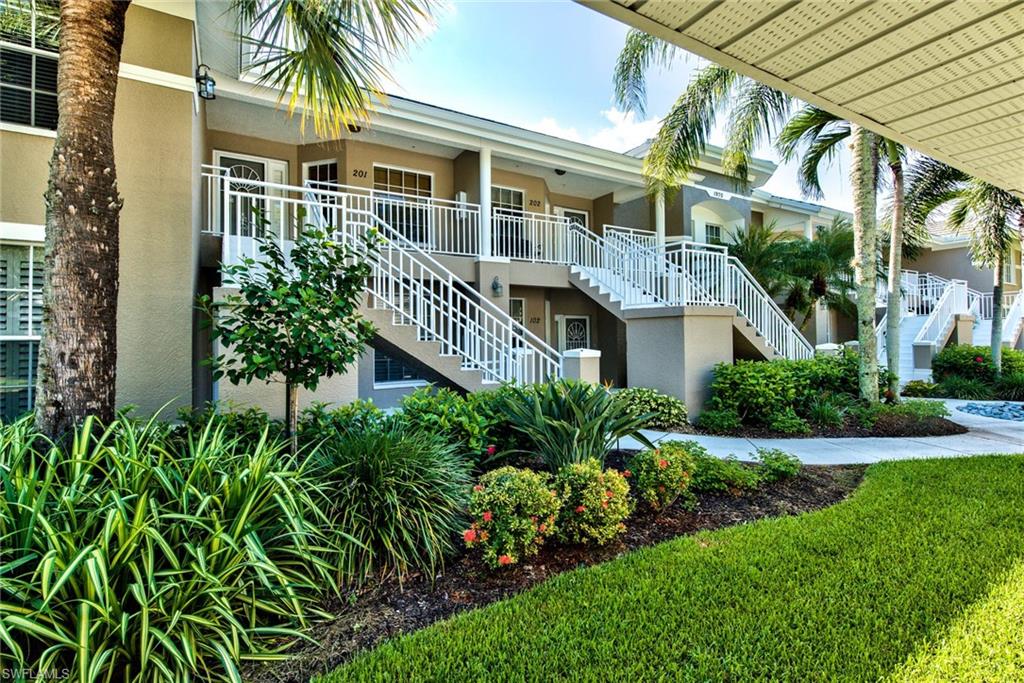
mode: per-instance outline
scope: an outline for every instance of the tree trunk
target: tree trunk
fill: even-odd
[[[122,202],[117,189],[113,143],[114,106],[127,3],[104,0],[62,0],[60,15],[60,49],[57,78],[59,115],[46,195],[46,241],[43,298],[43,333],[39,361],[40,384],[36,404],[36,426],[51,438],[61,438],[91,413],[106,422],[114,418],[116,369],[116,319],[118,290],[119,216]]]
[[[889,390],[895,400],[899,396],[900,326],[903,309],[901,286],[901,269],[904,215],[904,181],[902,163],[897,159],[890,163],[893,183],[893,212],[891,224],[890,247],[888,270],[888,286],[886,344],[887,366],[890,373]]]
[[[291,383],[286,383],[286,418],[287,434],[289,438],[291,446],[291,451],[293,455],[298,453],[297,427],[299,407],[298,404],[299,392],[298,394],[299,387]]]
[[[861,398],[872,404],[878,403],[878,367],[875,328],[877,240],[876,227],[875,176],[877,166],[875,136],[858,125],[851,124],[852,151],[851,174],[851,184],[854,196],[854,267],[857,296],[857,322],[860,351],[859,366],[859,385]]]
[[[1001,375],[1001,362],[1003,317],[1002,308],[1003,286],[1003,272],[1006,256],[1004,252],[999,252],[996,257],[994,267],[994,278],[992,294],[993,304],[993,309],[991,335],[991,354],[997,376]]]

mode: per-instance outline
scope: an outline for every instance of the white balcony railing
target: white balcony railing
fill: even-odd
[[[567,245],[569,229],[575,223],[564,217],[530,212],[512,211],[496,208],[492,212],[491,221],[493,254],[500,257],[535,262],[561,264],[568,264]]]

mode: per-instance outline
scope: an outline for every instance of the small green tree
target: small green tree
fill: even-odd
[[[211,339],[220,341],[225,352],[210,358],[214,379],[225,377],[235,385],[255,380],[285,383],[286,392],[286,423],[293,450],[297,447],[298,392],[300,387],[313,392],[322,378],[343,372],[356,360],[375,333],[375,327],[360,315],[359,308],[366,279],[377,249],[377,236],[371,232],[364,239],[363,248],[337,242],[325,233],[308,228],[295,243],[288,257],[273,240],[259,240],[261,259],[246,258],[240,264],[223,266],[224,279],[238,287],[238,292],[214,303],[209,296],[200,296],[200,306],[210,315]]]

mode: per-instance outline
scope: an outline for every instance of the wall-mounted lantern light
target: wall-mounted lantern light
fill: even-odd
[[[503,294],[503,285],[500,280],[499,276],[495,276],[492,281],[491,286],[492,292],[495,297],[501,297]]]
[[[553,171],[557,174],[555,175],[561,176],[565,175],[566,171],[563,169],[559,169],[557,168]]]
[[[216,99],[215,89],[216,85],[215,81],[209,74],[209,67],[204,64],[200,64],[196,71],[196,81],[198,85],[198,93],[201,98],[207,100],[212,100]]]

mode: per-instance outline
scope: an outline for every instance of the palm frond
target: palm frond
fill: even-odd
[[[674,103],[653,142],[645,160],[644,171],[651,189],[676,188],[695,167],[706,146],[718,112],[728,104],[733,87],[742,77],[732,70],[716,65],[709,65],[699,72],[686,90]]]
[[[314,3],[292,0],[265,2],[261,0],[233,0],[243,25],[252,28],[240,38],[251,54],[250,67],[259,74],[258,83],[277,89],[291,114],[302,105],[304,127],[306,116],[312,118],[316,132],[321,135],[337,135],[343,127],[365,120],[371,107],[372,95],[383,96],[382,87],[388,76],[388,61],[416,40],[423,23],[430,20],[433,0],[324,0]]]
[[[643,116],[646,106],[646,75],[652,64],[668,66],[677,54],[677,48],[672,44],[634,28],[627,35],[625,43],[617,58],[613,79],[615,99],[616,103],[627,111],[634,111]]]
[[[827,111],[811,105],[807,105],[792,116],[780,132],[776,141],[776,146],[784,161],[788,161],[795,158],[801,148],[808,145],[816,139],[824,132],[838,122],[847,123],[839,117]]]
[[[738,92],[731,111],[727,143],[723,155],[723,166],[726,172],[739,180],[741,185],[746,185],[750,161],[758,145],[776,130],[782,128],[789,113],[792,99],[789,95],[752,79],[745,79],[738,85]]]

